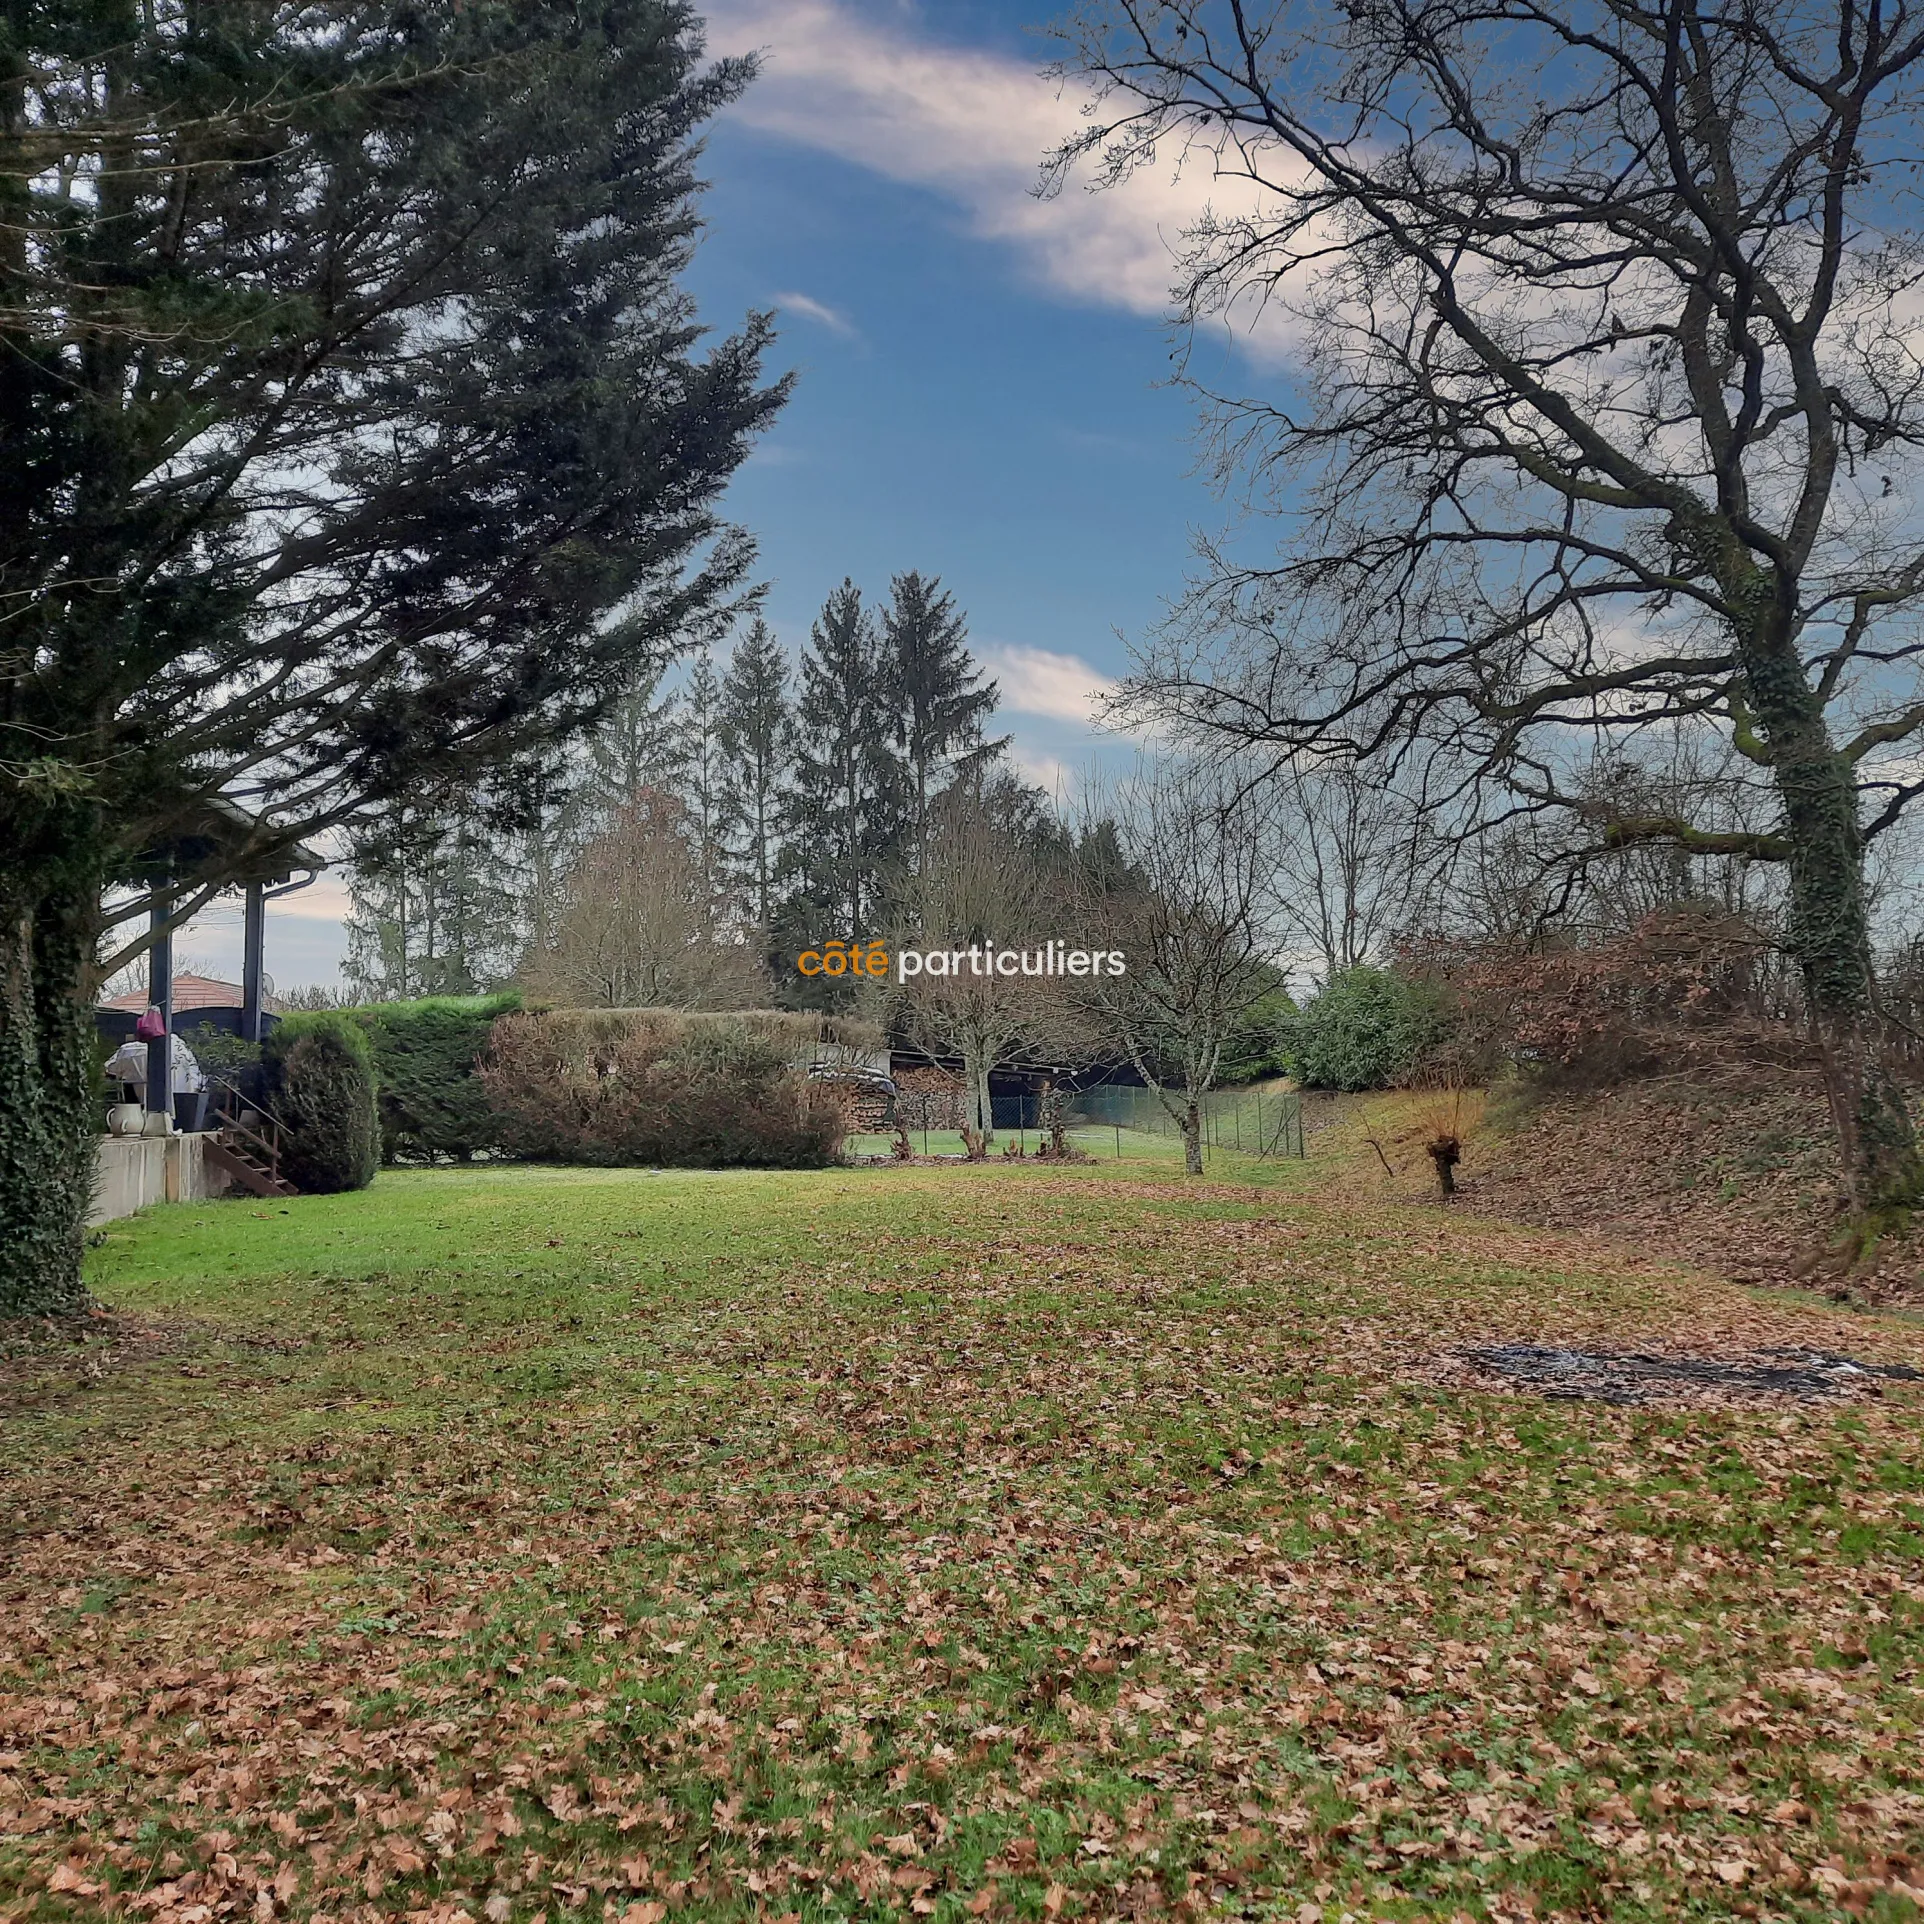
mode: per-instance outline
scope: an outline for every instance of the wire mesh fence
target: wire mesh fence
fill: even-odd
[[[1267,1158],[1300,1158],[1306,1155],[1300,1098],[1295,1092],[1269,1089],[1212,1090],[1200,1103],[1204,1146]],[[1100,1128],[1171,1137],[1181,1136],[1180,1127],[1156,1091],[1145,1087],[1106,1085],[1082,1091],[1070,1099],[1065,1120],[1074,1129]]]
[[[1168,1153],[1145,1138],[1179,1139],[1180,1127],[1153,1090],[1137,1086],[1105,1085],[1062,1097],[1062,1121],[1075,1146],[1088,1155],[1155,1158]],[[1212,1091],[1201,1103],[1205,1152],[1223,1151],[1270,1159],[1304,1157],[1302,1105],[1296,1093],[1272,1088]],[[961,1103],[958,1095],[938,1111],[898,1097],[888,1131],[851,1138],[858,1153],[885,1155],[901,1130],[913,1154],[960,1157],[968,1152],[960,1127]],[[1051,1124],[1050,1098],[1034,1093],[993,1096],[994,1153],[1028,1154],[1048,1140]]]

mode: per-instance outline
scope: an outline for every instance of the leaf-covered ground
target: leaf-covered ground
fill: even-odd
[[[1782,1287],[1822,1275],[1830,1287],[1840,1280],[1824,1258],[1839,1229],[1835,1135],[1821,1081],[1815,1074],[1766,1064],[1748,1063],[1560,1094],[1517,1084],[1499,1095],[1466,1147],[1460,1205],[1470,1211],[1548,1227],[1592,1231],[1621,1248],[1658,1252],[1745,1282]],[[1436,1099],[1395,1095],[1308,1098],[1310,1127],[1337,1131],[1359,1148],[1358,1129],[1368,1128],[1384,1142],[1393,1175],[1371,1160],[1357,1171],[1371,1186],[1413,1197],[1434,1190],[1423,1124]],[[1885,1240],[1847,1279],[1853,1298],[1889,1308],[1924,1309],[1924,1220]]]
[[[509,1170],[386,1175],[364,1196],[166,1208],[113,1229],[93,1272],[107,1315],[84,1345],[22,1345],[0,1364],[0,1917],[506,1920],[843,1917],[1912,1918],[1924,1896],[1924,1405],[1913,1387],[1814,1404],[1609,1405],[1548,1401],[1486,1383],[1450,1358],[1464,1345],[1513,1341],[1721,1353],[1801,1346],[1924,1363],[1924,1328],[1610,1261],[1591,1243],[1367,1197],[1334,1164],[1185,1188],[1171,1164],[918,1168],[771,1175]]]

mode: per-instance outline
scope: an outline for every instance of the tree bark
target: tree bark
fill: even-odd
[[[1181,1120],[1181,1128],[1184,1147],[1186,1174],[1200,1177],[1204,1172],[1202,1141],[1202,1121],[1199,1103],[1192,1098],[1186,1104]]]
[[[1864,876],[1865,849],[1853,766],[1832,742],[1821,701],[1782,623],[1772,621],[1741,650],[1748,699],[1769,745],[1788,847],[1789,947],[1800,968],[1811,1028],[1823,1056],[1827,1094],[1839,1143],[1844,1185],[1861,1241],[1868,1241],[1924,1195],[1924,1170],[1904,1096],[1876,1047],[1874,970]]]
[[[81,1308],[86,1298],[81,1272],[82,1234],[92,1196],[101,1119],[95,1110],[97,1063],[93,1007],[97,891],[78,894],[60,879],[17,869],[0,877],[0,1318],[61,1314]]]
[[[972,1099],[976,1114],[975,1125],[979,1131],[985,1148],[992,1144],[995,1136],[989,1066],[987,1060],[978,1060],[973,1078]]]

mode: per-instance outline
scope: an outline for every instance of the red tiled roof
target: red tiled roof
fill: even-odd
[[[210,1008],[241,1008],[242,988],[238,985],[191,973],[174,975],[172,989],[175,1015]],[[111,998],[102,1003],[102,1008],[141,1013],[150,1005],[145,988]],[[263,993],[262,1005],[265,1010],[279,1012],[283,1007],[278,997]]]

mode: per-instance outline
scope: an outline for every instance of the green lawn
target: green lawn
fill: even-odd
[[[709,1174],[512,1169],[386,1174],[363,1196],[165,1207],[111,1229],[92,1264],[106,1316],[85,1346],[15,1345],[0,1386],[6,1511],[0,1622],[0,1916],[458,1920],[1176,1915],[1296,1918],[1913,1917],[1924,1887],[1918,1668],[1924,1649],[1924,1452],[1915,1390],[1821,1406],[1614,1408],[1481,1388],[1448,1355],[1471,1340],[1815,1347],[1924,1363],[1918,1328],[1620,1263],[1580,1241],[1368,1198],[1342,1166],[1223,1164],[1187,1188],[1165,1150],[1110,1163]]]

